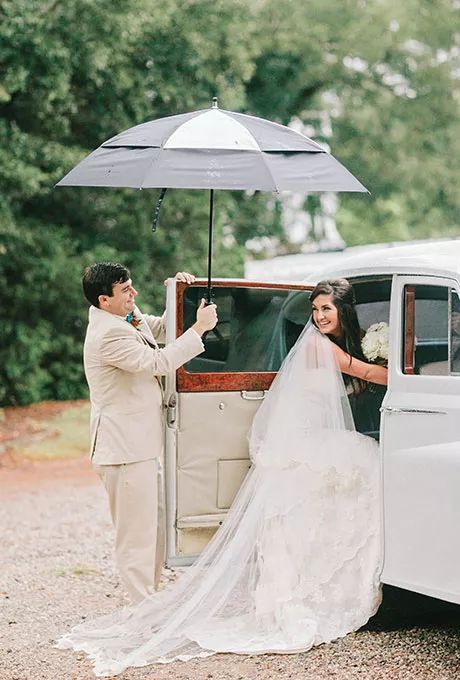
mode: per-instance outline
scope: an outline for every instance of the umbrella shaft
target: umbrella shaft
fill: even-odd
[[[208,278],[206,298],[209,305],[212,301],[211,279],[212,257],[212,250],[213,228],[213,221],[214,199],[214,191],[212,188],[210,191],[209,220],[208,248]]]

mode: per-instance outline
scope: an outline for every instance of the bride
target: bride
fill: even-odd
[[[173,584],[136,605],[79,625],[59,640],[58,647],[85,651],[93,662],[97,676],[115,675],[130,667],[202,657],[221,652],[246,654],[303,652],[316,645],[336,639],[363,626],[376,611],[381,599],[379,581],[381,550],[379,500],[379,463],[377,443],[355,432],[347,395],[365,381],[386,385],[387,368],[364,362],[360,345],[361,335],[350,284],[344,279],[321,282],[311,294],[312,318],[284,362],[254,420],[249,437],[252,466],[222,526],[195,563]]]

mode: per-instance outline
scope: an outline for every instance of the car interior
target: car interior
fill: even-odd
[[[204,340],[205,352],[187,363],[185,367],[190,373],[229,372],[252,372],[277,371],[286,355],[295,343],[309,318],[311,309],[308,291],[273,288],[218,286],[213,289],[214,300],[218,307],[219,321],[216,330],[208,333]],[[391,286],[391,277],[367,277],[352,281],[355,292],[357,312],[361,327],[365,331],[371,324],[383,321],[388,323]],[[385,391],[384,386],[370,385],[362,392],[349,397],[357,430],[378,440],[380,423],[380,407]],[[194,321],[197,304],[205,292],[204,288],[197,286],[186,288],[184,296],[184,328],[190,327]]]

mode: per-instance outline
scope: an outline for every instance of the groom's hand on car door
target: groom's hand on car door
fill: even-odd
[[[194,275],[187,272],[177,272],[174,278],[177,282],[180,282],[185,283],[189,285],[195,282],[196,278]],[[164,285],[166,288],[168,279],[164,279]]]

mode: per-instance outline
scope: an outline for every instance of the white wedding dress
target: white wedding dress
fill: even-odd
[[[196,562],[174,584],[136,605],[79,625],[59,640],[58,647],[85,651],[91,659],[97,676],[116,675],[127,668],[207,656],[221,651],[245,654],[300,652],[341,637],[365,624],[380,605],[379,577],[381,557],[378,445],[371,439],[355,433],[343,381],[334,360],[330,341],[309,325],[290,352],[256,416],[250,434],[250,453],[253,464],[222,526]]]

